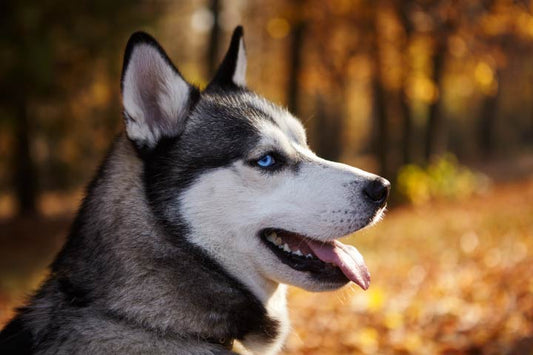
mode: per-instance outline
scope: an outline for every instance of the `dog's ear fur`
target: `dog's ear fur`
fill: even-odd
[[[180,134],[184,126],[185,120],[191,107],[198,95],[198,89],[186,82],[156,40],[146,33],[136,32],[129,39],[125,52],[121,82],[121,87],[125,122],[127,135],[140,148],[153,148],[162,137],[172,137]]]
[[[243,26],[237,26],[233,33],[229,48],[223,60],[214,77],[206,89],[216,87],[228,89],[242,87],[246,87],[246,67],[247,63],[243,35]]]

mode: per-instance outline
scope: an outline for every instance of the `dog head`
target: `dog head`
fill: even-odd
[[[134,33],[127,46],[121,83],[127,136],[135,145],[144,161],[144,181],[148,200],[155,214],[175,238],[184,238],[199,247],[237,278],[252,288],[257,287],[258,279],[268,282],[292,284],[309,290],[325,290],[337,288],[352,280],[365,289],[369,286],[369,275],[361,255],[354,247],[341,244],[337,239],[360,229],[378,220],[383,213],[390,185],[385,179],[352,167],[318,158],[308,147],[303,126],[289,112],[247,89],[245,80],[246,60],[242,29],[238,27],[234,32],[229,49],[216,75],[203,92],[185,80],[156,41],[145,33]]]

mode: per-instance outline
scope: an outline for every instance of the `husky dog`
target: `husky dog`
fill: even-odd
[[[188,83],[155,40],[145,33],[133,33],[126,47],[121,84],[126,132],[117,138],[88,190],[66,243],[51,266],[51,274],[31,300],[3,330],[0,337],[0,353],[78,354],[230,354],[235,340],[248,352],[255,354],[271,354],[279,352],[289,331],[286,302],[286,283],[312,291],[334,290],[352,281],[364,289],[368,289],[370,277],[361,255],[356,249],[337,240],[378,220],[383,213],[390,186],[385,179],[346,165],[318,158],[308,147],[301,123],[289,113],[246,88],[246,60],[242,27],[234,31],[229,49],[215,77],[203,91]]]

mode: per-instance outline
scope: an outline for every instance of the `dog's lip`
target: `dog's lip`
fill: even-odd
[[[299,251],[299,257],[303,258],[312,256],[314,260],[319,260],[325,264],[331,264],[335,267],[340,269],[346,278],[360,286],[364,290],[368,289],[370,282],[370,275],[363,258],[359,251],[354,246],[343,244],[337,240],[327,241],[319,241],[300,234],[280,229],[274,229],[270,228],[263,231],[262,236],[272,245],[284,250],[288,254],[294,255],[295,251]],[[272,235],[278,238],[277,243],[272,242]]]

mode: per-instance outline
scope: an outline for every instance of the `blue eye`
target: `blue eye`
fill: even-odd
[[[268,154],[257,160],[257,165],[259,165],[261,167],[269,167],[275,164],[276,162],[274,158],[271,154]]]

